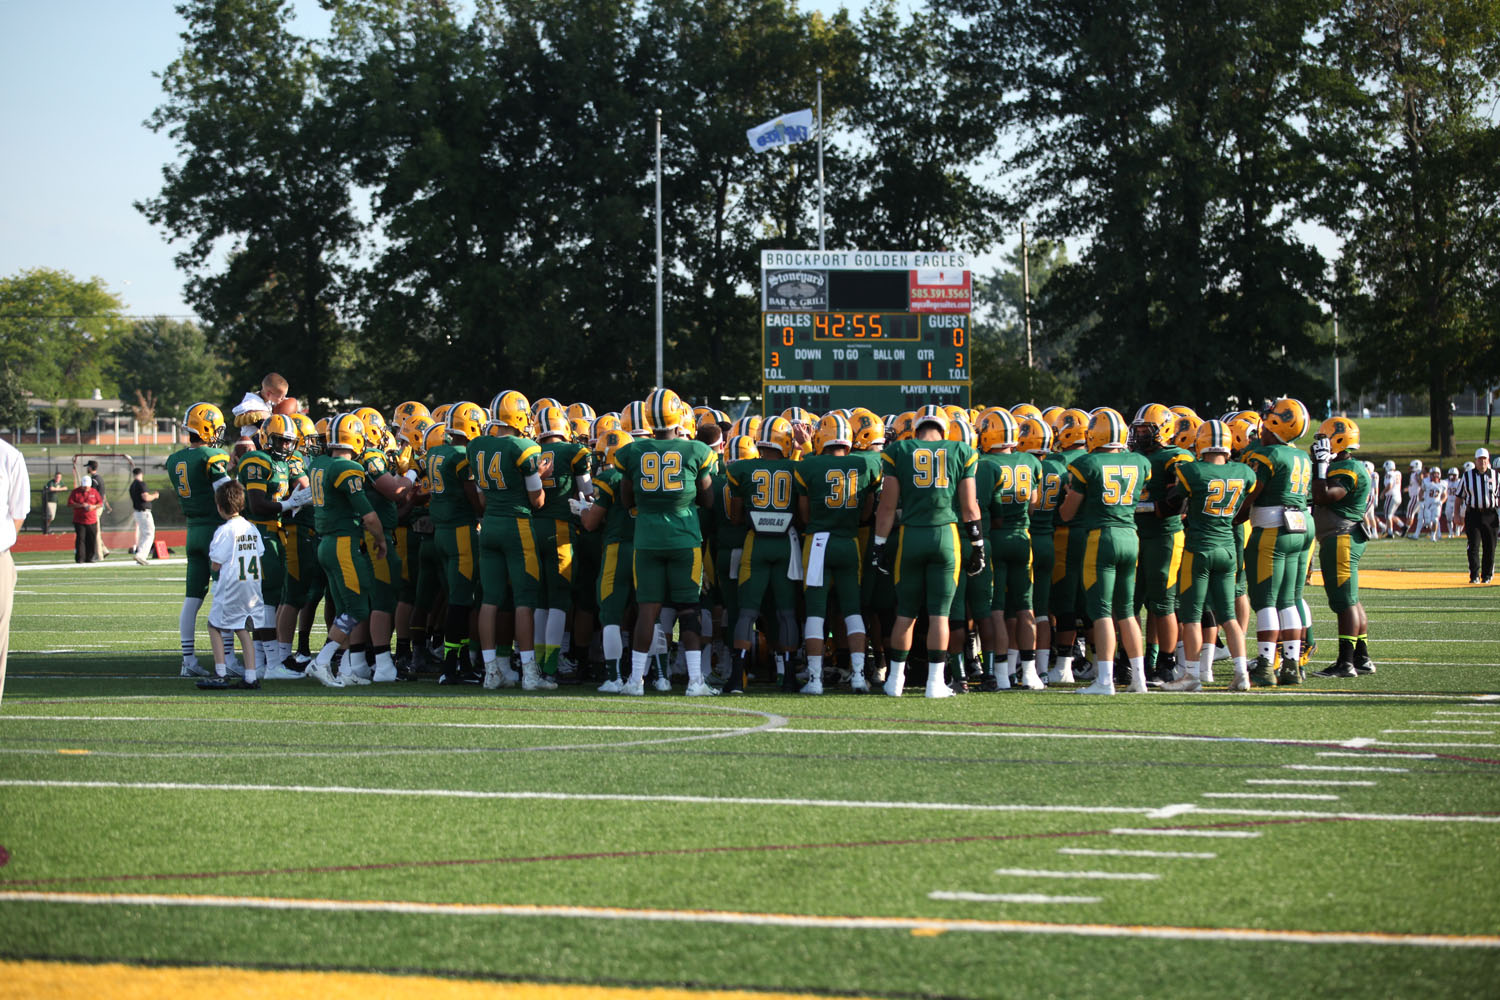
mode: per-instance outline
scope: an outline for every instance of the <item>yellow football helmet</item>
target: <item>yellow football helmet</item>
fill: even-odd
[[[817,423],[819,417],[803,407],[792,406],[782,410],[781,417],[793,424],[802,423],[811,427]]]
[[[526,397],[518,391],[508,390],[497,394],[491,401],[490,418],[494,423],[512,428],[519,435],[528,435],[532,430],[532,408]]]
[[[535,438],[539,441],[552,437],[567,438],[571,429],[565,411],[559,407],[554,406],[542,407],[537,413],[535,420]]]
[[[1023,417],[1029,416],[1038,419],[1042,419],[1042,412],[1038,407],[1031,403],[1020,403],[1009,408],[1009,411],[1019,424]]]
[[[633,440],[628,432],[618,428],[614,428],[606,431],[597,437],[594,447],[594,451],[599,457],[602,464],[606,466],[610,464],[616,451]]]
[[[1319,427],[1318,434],[1327,437],[1334,455],[1347,451],[1352,451],[1360,449],[1360,431],[1354,421],[1346,417],[1333,417],[1324,421]]]
[[[974,429],[966,420],[955,419],[950,422],[947,436],[948,440],[959,442],[974,447],[977,441],[977,435]]]
[[[352,411],[360,421],[366,433],[367,443],[375,443],[369,439],[384,437],[379,432],[383,431],[386,426],[385,420],[378,410],[370,406],[361,406]]]
[[[1253,442],[1258,440],[1261,421],[1258,412],[1245,410],[1232,414],[1225,422],[1231,429],[1234,436],[1234,453],[1242,452]]]
[[[956,422],[970,423],[970,419],[968,411],[962,407],[955,404],[945,404],[941,406],[949,421],[950,425]]]
[[[893,438],[898,441],[907,440],[913,437],[916,415],[916,411],[905,411],[897,415],[892,427],[888,433],[888,439]]]
[[[441,426],[429,417],[416,416],[406,422],[401,429],[400,436],[406,444],[419,454],[425,453],[427,435],[432,427]]]
[[[225,421],[221,410],[213,404],[205,402],[194,403],[186,410],[182,427],[207,445],[218,445],[221,441],[225,427]]]
[[[1061,451],[1072,450],[1085,442],[1090,417],[1081,410],[1074,408],[1069,408],[1062,411],[1053,425],[1055,447]]]
[[[1200,424],[1196,432],[1192,450],[1199,456],[1214,453],[1229,455],[1234,447],[1234,432],[1227,423],[1217,420],[1209,420]]]
[[[1269,432],[1284,444],[1290,444],[1302,436],[1308,428],[1309,418],[1306,408],[1300,401],[1286,396],[1275,402],[1268,413],[1263,417],[1262,429]]]
[[[1011,413],[1002,408],[997,407],[983,414],[980,421],[978,437],[979,449],[986,453],[998,449],[1018,444],[1020,437],[1019,423]]]
[[[836,446],[853,447],[853,433],[850,421],[845,417],[837,413],[828,413],[820,419],[814,432],[812,443],[814,453],[820,453],[826,448]]]
[[[570,436],[572,441],[576,443],[588,444],[593,440],[591,435],[592,423],[591,419],[579,416],[569,418]]]
[[[294,421],[287,415],[274,413],[262,423],[257,435],[257,440],[260,448],[274,458],[283,459],[297,446],[299,436]]]
[[[757,439],[764,419],[758,414],[746,414],[732,424],[729,432],[730,436],[741,435],[750,437],[752,441]]]
[[[299,449],[305,452],[319,445],[316,427],[310,417],[302,413],[290,414],[298,440],[297,444]]]
[[[651,391],[644,400],[649,429],[654,430],[677,427],[678,413],[682,401],[676,392],[669,388],[659,388]]]
[[[425,454],[433,448],[447,443],[447,424],[434,421],[428,428],[422,443],[421,453]]]
[[[427,417],[431,415],[426,405],[418,401],[408,401],[400,403],[394,410],[389,424],[397,428],[405,421],[415,416]]]
[[[575,402],[567,406],[566,413],[570,421],[581,418],[590,421],[594,419],[597,415],[593,407],[586,403],[582,402]]]
[[[563,403],[552,397],[542,397],[534,402],[531,407],[531,412],[534,420],[537,414],[539,414],[542,409],[549,406],[563,408]]]
[[[621,429],[620,414],[612,412],[607,412],[598,416],[591,422],[590,431],[590,436],[592,440],[596,441],[612,430]]]
[[[436,422],[441,423],[446,420],[446,416],[454,404],[450,403],[445,403],[439,405],[431,410],[429,416]]]
[[[1171,442],[1174,446],[1188,450],[1192,450],[1196,444],[1196,435],[1202,421],[1191,415],[1175,417],[1173,424]]]
[[[853,450],[866,451],[877,449],[884,445],[885,438],[885,427],[883,421],[871,411],[863,408],[855,408],[850,418]]]
[[[1129,428],[1120,412],[1108,407],[1100,407],[1090,416],[1086,431],[1086,448],[1091,452],[1104,449],[1111,450],[1124,449],[1128,442]]]
[[[325,416],[316,421],[315,426],[316,435],[325,451],[329,442],[331,426],[333,418]]]
[[[330,451],[341,449],[349,449],[356,458],[364,452],[366,440],[365,430],[361,421],[352,413],[343,413],[335,417],[331,422],[328,447]]]
[[[723,456],[725,462],[731,462],[760,457],[755,440],[747,435],[730,435],[726,443]]]
[[[482,435],[488,415],[483,408],[473,402],[462,401],[454,404],[446,416],[445,422],[451,439],[460,439],[465,442],[477,440]]]
[[[1042,418],[1055,433],[1058,428],[1058,423],[1065,410],[1062,406],[1053,405],[1044,409],[1042,413]]]
[[[756,440],[757,450],[762,452],[768,448],[776,449],[782,457],[791,458],[796,447],[791,424],[786,418],[775,416],[762,421],[759,435]]]
[[[1039,417],[1027,416],[1018,421],[1018,448],[1023,452],[1037,456],[1044,455],[1051,450],[1053,438],[1052,428]]]
[[[1201,422],[1201,418],[1194,409],[1183,404],[1178,404],[1168,407],[1175,416],[1189,416]]]
[[[1164,404],[1150,403],[1142,406],[1138,409],[1132,421],[1132,430],[1143,443],[1165,445],[1171,437],[1173,414]]]
[[[628,405],[621,415],[620,426],[634,437],[649,437],[652,432],[652,425],[650,421],[646,405],[643,401],[635,401]]]
[[[915,437],[924,425],[932,425],[938,429],[941,438],[947,439],[950,423],[950,419],[942,406],[935,404],[928,404],[914,412],[911,425],[911,436]]]

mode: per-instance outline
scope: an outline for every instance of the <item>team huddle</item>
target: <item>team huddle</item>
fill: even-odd
[[[1203,421],[1188,407],[1145,404],[1128,420],[1114,409],[937,406],[883,417],[861,407],[816,415],[795,407],[765,419],[691,406],[664,388],[616,413],[503,391],[488,404],[403,402],[388,415],[368,406],[313,422],[286,394],[285,380],[269,375],[253,410],[236,418],[254,445],[238,457],[224,447],[224,412],[205,402],[186,411],[188,445],[166,461],[187,519],[187,589],[181,614],[182,672],[207,687],[257,687],[262,679],[312,678],[331,688],[417,679],[532,691],[587,681],[618,695],[670,690],[681,674],[689,697],[738,693],[757,680],[815,696],[828,687],[901,696],[914,649],[927,697],[1066,684],[1085,694],[1201,690],[1219,657],[1231,660],[1230,690],[1302,683],[1312,646],[1305,587],[1315,546],[1327,601],[1338,616],[1339,652],[1325,677],[1372,673],[1357,568],[1375,523],[1371,468],[1356,459],[1360,430],[1346,417],[1326,420],[1305,452],[1294,445],[1310,429],[1307,409],[1293,398]],[[213,579],[212,672],[198,664],[196,619]],[[315,651],[310,642],[320,605],[327,637]],[[236,633],[246,662],[234,661]]]

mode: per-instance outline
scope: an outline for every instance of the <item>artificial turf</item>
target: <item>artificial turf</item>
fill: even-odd
[[[261,692],[205,694],[174,674],[180,566],[103,566],[22,572],[0,726],[0,957],[358,970],[512,980],[926,996],[1336,995],[1473,996],[1500,971],[1500,862],[1495,859],[1500,787],[1500,589],[1366,590],[1377,675],[1245,693],[1212,692],[1085,699],[1063,691],[975,694],[946,701],[757,693],[737,699],[618,698],[572,687],[549,695],[441,689],[429,683],[332,691],[303,682],[267,683]],[[254,909],[246,898],[580,907],[579,913],[355,912]],[[1366,568],[1463,572],[1462,542],[1372,544]],[[1171,927],[1351,933],[1357,941],[1192,940],[1094,935]],[[213,907],[18,900],[19,892],[235,897]],[[783,926],[786,917],[900,917],[924,927]],[[685,921],[701,911],[778,915],[759,925]],[[1332,619],[1310,587],[1323,661],[1332,657]],[[1063,897],[1097,902],[1009,902],[964,896]],[[1033,872],[1112,873],[1156,878],[1044,877]],[[1075,851],[1149,851],[1214,857],[1144,857]],[[1445,937],[1433,948],[1405,935]]]

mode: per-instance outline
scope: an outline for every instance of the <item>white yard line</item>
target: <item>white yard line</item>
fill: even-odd
[[[994,869],[994,875],[1017,877],[1065,879],[1140,881],[1149,881],[1158,880],[1162,877],[1157,873],[1133,872],[1079,871],[1008,868]]]
[[[1171,836],[1234,839],[1252,839],[1261,837],[1260,831],[1156,828],[1113,828],[1108,832],[1113,835],[1138,836]]]
[[[1163,859],[1215,859],[1218,855],[1213,852],[1179,852],[1143,850],[1064,847],[1057,849],[1057,853],[1065,855],[1092,856],[1133,857]]]
[[[1252,792],[1205,792],[1200,795],[1205,798],[1228,799],[1304,800],[1321,801],[1338,801],[1340,796],[1332,794],[1308,793]]]
[[[976,902],[990,902],[1020,904],[1091,904],[1100,902],[1102,897],[1088,896],[1055,896],[1039,894],[984,893],[960,891],[935,891],[928,893],[928,899],[951,901]]]
[[[359,727],[442,728],[488,730],[571,730],[643,732],[705,732],[728,731],[743,728],[736,726],[650,726],[519,723],[478,723],[328,720],[189,717],[40,715],[15,715],[3,714],[0,719],[26,721],[66,721],[200,723],[215,725],[225,723],[260,725],[295,725],[321,727]]]
[[[1252,785],[1299,786],[1340,786],[1373,787],[1377,785],[1376,781],[1360,780],[1314,779],[1246,779],[1244,783]]]
[[[1453,748],[1486,748],[1491,749],[1500,748],[1500,743],[1448,742],[1422,742],[1382,740],[1377,742],[1382,746],[1401,747],[1430,747]],[[1450,735],[1450,733],[1442,733],[1442,735]],[[1489,733],[1483,735],[1495,735]]]
[[[1479,735],[1492,736],[1496,735],[1492,730],[1444,730],[1422,729],[1382,729],[1381,734],[1445,735]]]
[[[707,910],[632,909],[604,907],[515,904],[409,902],[394,900],[346,900],[204,895],[104,894],[35,892],[0,892],[0,902],[119,906],[160,906],[252,909],[286,911],[389,913],[401,915],[572,919],[862,930],[990,933],[1139,939],[1357,945],[1500,949],[1500,935],[1426,935],[1372,931],[1308,931],[1291,929],[1148,926],[882,916],[836,916]],[[937,897],[967,900],[980,893]]]

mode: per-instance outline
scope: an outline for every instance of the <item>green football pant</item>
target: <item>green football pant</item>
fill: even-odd
[[[973,575],[962,575],[956,588],[948,616],[951,621],[964,621],[971,617],[976,619],[988,617],[994,605],[994,595],[996,583],[991,541],[987,536],[983,541],[985,557],[985,567],[981,572]]]
[[[436,526],[434,532],[434,540],[442,568],[443,579],[448,591],[449,606],[474,607],[477,572],[476,547],[477,533],[473,525],[456,526]]]
[[[1359,603],[1359,563],[1367,543],[1355,540],[1351,534],[1341,534],[1323,540],[1319,548],[1319,560],[1324,589],[1331,609],[1336,613],[1346,611]]]
[[[1116,527],[1092,529],[1082,536],[1084,549],[1080,568],[1085,612],[1092,621],[1134,617],[1134,581],[1139,548],[1137,536],[1133,527]]]
[[[324,572],[327,595],[336,613],[349,615],[357,622],[368,619],[371,609],[370,600],[373,582],[373,574],[370,561],[361,548],[360,539],[347,535],[321,537],[318,547],[318,558]]]
[[[830,536],[825,550],[823,564],[823,585],[816,587],[804,586],[805,617],[827,618],[828,599],[832,596],[839,611],[846,617],[860,612],[862,561],[858,541],[852,537]],[[803,539],[802,559],[805,578],[812,546],[812,536]]]
[[[638,604],[667,604],[684,606],[698,604],[701,600],[703,572],[701,547],[693,546],[688,548],[660,550],[644,550],[637,548],[632,552],[632,568]]]
[[[958,525],[954,524],[934,526],[903,525],[898,528],[895,543],[897,547],[893,574],[897,615],[914,619],[923,615],[948,617],[962,574],[958,556],[959,548]]]
[[[1184,551],[1184,532],[1178,531],[1156,537],[1139,539],[1139,558],[1135,584],[1136,600],[1155,616],[1161,617],[1177,613],[1177,578]]]
[[[542,564],[532,519],[519,517],[486,518],[480,537],[480,579],[486,603],[505,610],[516,608],[538,608],[542,593]],[[452,596],[452,585],[450,581],[450,603],[461,603]]]
[[[796,586],[787,574],[791,556],[790,540],[787,535],[760,534],[749,532],[744,542],[738,578],[738,603],[741,608],[759,609],[769,590],[777,609],[789,609],[795,606]],[[640,593],[639,579],[637,586]]]
[[[373,580],[370,598],[371,611],[394,613],[400,594],[400,581],[403,567],[396,545],[394,534],[390,532],[385,533],[386,556],[382,559],[375,558],[376,538],[367,531],[364,537],[366,551],[370,560]]]
[[[257,523],[256,526],[262,538],[264,552],[260,561],[262,598],[265,606],[274,609],[280,604],[284,590],[285,568],[285,547],[280,526],[267,526]]]
[[[1288,533],[1278,528],[1256,528],[1252,530],[1246,550],[1246,561],[1249,595],[1253,609],[1294,607],[1296,603],[1298,567],[1304,548],[1305,535],[1301,533]]]
[[[991,610],[1002,610],[1005,618],[1013,618],[1021,611],[1033,609],[1033,544],[1025,527],[1018,531],[992,532],[990,536],[994,573],[994,593]]]
[[[188,523],[186,533],[186,544],[185,548],[187,563],[185,597],[203,600],[208,592],[211,575],[209,552],[213,536],[219,524]]]
[[[597,579],[597,599],[601,624],[623,626],[626,611],[634,596],[632,564],[633,546],[631,542],[610,542],[605,545],[599,573]]]
[[[1052,533],[1033,535],[1031,540],[1032,556],[1032,607],[1038,620],[1046,619],[1050,615],[1051,607],[1052,577],[1055,557]]]
[[[1177,613],[1183,623],[1199,623],[1205,606],[1213,612],[1218,622],[1228,622],[1234,620],[1235,582],[1237,556],[1233,546],[1219,546],[1201,552],[1185,551],[1182,556],[1177,588]]]
[[[574,546],[569,521],[539,517],[530,520],[537,559],[540,567],[540,585],[537,607],[572,610],[572,580],[574,569]]]

